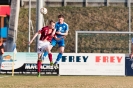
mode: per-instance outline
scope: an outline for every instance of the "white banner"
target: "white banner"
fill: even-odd
[[[14,69],[17,69],[21,67],[25,64],[25,69],[30,68],[37,68],[35,64],[37,63],[37,59],[38,59],[37,53],[33,52],[29,53],[25,52],[26,53],[22,52],[17,52],[19,53],[15,54],[12,52],[5,52],[1,61],[0,60],[1,66],[1,70],[12,70],[13,65],[14,63]],[[49,63],[49,58],[47,57],[43,60],[45,61],[41,63],[44,64],[49,64],[50,62]],[[53,58],[53,60],[54,62],[57,56],[57,54],[55,53],[52,54]],[[29,65],[30,63],[30,67]]]
[[[59,74],[62,75],[125,75],[125,54],[108,54],[102,53],[104,54],[92,53],[80,53],[74,54],[76,53],[64,53],[62,57],[62,60],[60,62]]]

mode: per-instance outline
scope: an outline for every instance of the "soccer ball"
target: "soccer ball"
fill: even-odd
[[[40,10],[41,14],[47,14],[47,9],[45,8],[41,8]]]

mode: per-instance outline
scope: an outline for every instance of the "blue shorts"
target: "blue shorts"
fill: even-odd
[[[60,40],[56,40],[53,38],[51,42],[51,45],[54,46],[56,45],[56,42],[59,46],[60,47],[65,47],[65,40],[63,38]]]

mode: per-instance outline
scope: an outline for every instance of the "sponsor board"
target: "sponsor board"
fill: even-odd
[[[59,71],[60,75],[125,75],[125,54],[107,54],[91,53],[77,53],[79,54],[71,53],[64,53],[62,57],[62,59],[60,63],[60,68],[59,68],[60,70]]]
[[[1,68],[2,72],[5,72],[3,71],[8,72],[6,71],[11,72],[14,66],[14,71],[17,72],[37,72],[37,60],[38,56],[37,58],[37,53],[24,53],[18,52],[18,53],[14,55],[13,53],[9,52],[5,52],[3,56],[3,59],[1,61]],[[57,69],[53,69],[53,65],[52,67],[50,66],[48,57],[46,57],[42,63],[41,68],[41,72],[45,72],[45,74],[58,74],[59,72],[59,70]],[[53,54],[53,60],[54,62],[57,56],[57,54]]]
[[[125,75],[125,54],[108,54],[102,53],[104,54],[96,53],[77,53],[79,54],[73,53],[64,53],[61,60],[60,59],[59,65],[59,69],[54,69],[49,65],[49,61],[48,57],[45,58],[43,63],[42,64],[41,68],[41,72],[43,72],[46,74],[52,74],[69,75],[121,75]],[[36,66],[37,60],[37,53],[26,53],[28,52],[23,53],[19,52],[15,55],[13,53],[9,52],[5,52],[5,53],[1,62],[1,68],[2,72],[11,72],[12,70],[13,65],[14,67],[14,71],[17,72],[36,72],[37,70],[37,64]],[[58,54],[57,53],[53,53],[53,61],[55,61]]]

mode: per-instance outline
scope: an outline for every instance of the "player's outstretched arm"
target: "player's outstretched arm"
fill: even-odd
[[[37,32],[33,37],[29,43],[29,46],[37,36],[39,33]]]

